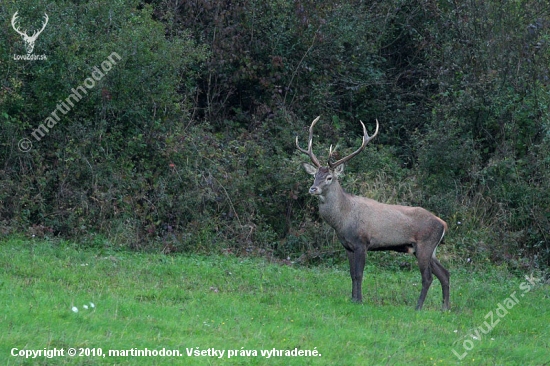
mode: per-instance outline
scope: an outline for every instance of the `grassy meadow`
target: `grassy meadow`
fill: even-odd
[[[514,273],[494,265],[444,263],[451,270],[451,312],[440,312],[441,287],[435,278],[422,312],[413,311],[420,289],[420,276],[414,265],[414,257],[370,252],[363,287],[365,300],[362,305],[350,302],[351,283],[346,262],[332,266],[303,267],[270,262],[266,259],[229,256],[163,255],[101,249],[82,249],[74,244],[14,238],[0,242],[0,259],[2,271],[0,275],[0,360],[7,365],[117,364],[124,365],[159,365],[163,364],[202,365],[544,365],[550,364],[550,299],[548,282],[534,274]],[[179,350],[180,356],[132,356],[130,352],[145,349],[157,352]],[[40,355],[33,359],[30,350],[64,350],[64,354],[51,358]],[[78,354],[73,357],[66,354],[73,347]],[[109,354],[109,350],[117,350],[119,355]]]

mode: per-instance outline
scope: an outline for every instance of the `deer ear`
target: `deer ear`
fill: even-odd
[[[343,173],[344,169],[344,164],[342,164],[338,166],[334,169],[333,174],[337,177],[338,177]]]
[[[318,169],[315,167],[307,163],[302,163],[302,165],[308,174],[314,175],[316,174]]]

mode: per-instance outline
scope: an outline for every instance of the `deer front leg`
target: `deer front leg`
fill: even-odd
[[[346,249],[349,262],[350,266],[350,274],[352,281],[352,301],[360,303],[362,302],[362,284],[363,274],[365,263],[365,250],[362,248],[357,248],[353,251]]]

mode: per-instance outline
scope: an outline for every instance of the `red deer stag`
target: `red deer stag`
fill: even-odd
[[[378,120],[374,135],[369,136],[362,121],[363,141],[361,146],[351,154],[335,162],[330,161],[333,155],[332,146],[329,153],[328,167],[323,167],[312,151],[313,129],[320,117],[316,117],[309,129],[308,150],[301,149],[296,136],[296,147],[302,152],[308,155],[314,165],[303,163],[306,172],[314,176],[314,182],[308,192],[319,198],[319,214],[336,232],[339,239],[346,250],[349,261],[352,284],[352,301],[362,302],[362,283],[366,252],[373,251],[390,250],[407,253],[415,253],[422,278],[422,288],[416,310],[421,309],[432,280],[432,273],[439,279],[442,289],[444,310],[449,309],[449,273],[435,257],[436,248],[443,238],[447,229],[447,224],[443,220],[422,208],[386,204],[367,198],[348,194],[342,188],[337,179],[343,172],[344,163],[360,153],[371,140],[377,135],[379,127]]]

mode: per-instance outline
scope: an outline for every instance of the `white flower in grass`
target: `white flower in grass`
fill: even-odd
[[[89,304],[85,304],[81,307],[86,310],[90,309],[94,309],[95,308],[95,304],[92,302],[87,303]],[[71,309],[74,313],[78,313],[79,311],[79,310],[76,306],[72,306]]]

